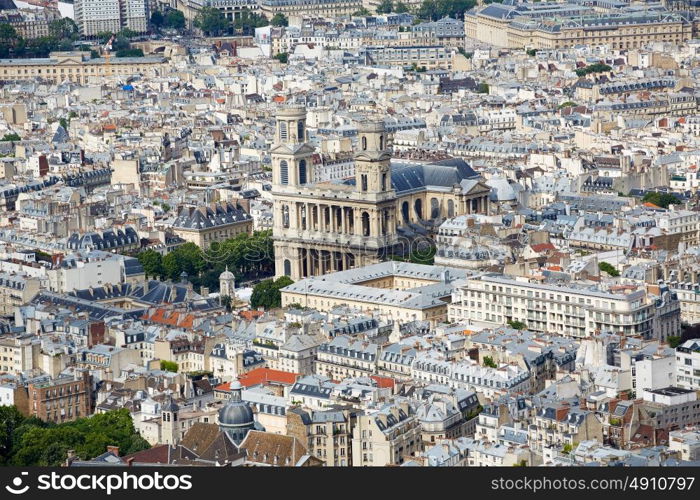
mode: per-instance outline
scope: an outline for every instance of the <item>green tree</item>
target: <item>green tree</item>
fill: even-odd
[[[150,20],[151,25],[157,27],[155,28],[159,28],[163,26],[165,21],[165,18],[161,12],[157,10],[154,10],[151,15]]]
[[[351,15],[354,17],[363,17],[371,15],[370,11],[364,7],[362,7],[356,11]]]
[[[67,449],[73,449],[81,459],[91,459],[105,452],[108,445],[115,445],[126,453],[133,453],[150,447],[148,443],[136,432],[128,409],[122,409],[58,424],[47,424],[35,418],[22,419],[14,430],[11,448],[8,455],[4,456],[6,463],[17,466],[58,466],[65,460]]]
[[[537,49],[531,48],[533,49],[527,49],[526,52],[528,56],[534,57],[537,53]]]
[[[250,35],[254,33],[255,28],[265,26],[269,24],[265,16],[253,12],[249,9],[243,9],[239,15],[234,21],[233,26],[234,30],[244,35]]]
[[[161,254],[151,249],[140,252],[137,256],[139,262],[143,268],[146,276],[151,278],[163,276],[164,272],[163,267],[163,258]]]
[[[652,192],[647,192],[642,199],[643,202],[651,203],[659,207],[664,208],[668,208],[669,205],[674,204],[680,204],[681,202],[677,197],[671,194],[666,193]]]
[[[410,9],[406,3],[399,1],[394,5],[394,9],[393,12],[396,13],[407,13],[411,10]]]
[[[576,76],[582,77],[594,73],[607,72],[612,70],[612,67],[602,63],[594,63],[596,64],[589,65],[582,68],[575,69]]]
[[[566,101],[558,106],[559,109],[562,109],[568,107],[576,107],[577,105],[578,104],[572,101]]]
[[[221,305],[225,307],[228,312],[231,312],[232,308],[232,305],[233,301],[231,297],[227,295],[221,297]]]
[[[135,31],[128,28],[124,28],[118,33],[118,37],[123,37],[121,38],[129,39],[134,38],[140,36],[138,35],[140,34]]]
[[[222,33],[227,31],[230,27],[230,22],[219,9],[208,7],[203,7],[193,21],[194,26],[200,29],[208,36],[218,36]]]
[[[675,349],[679,345],[681,344],[682,338],[681,336],[668,336],[666,340],[670,347]]]
[[[272,18],[270,22],[271,25],[276,26],[288,26],[288,18],[282,13],[276,13]]]
[[[286,52],[282,52],[275,55],[274,58],[281,62],[283,64],[287,64],[288,62],[288,53]]]
[[[612,277],[616,277],[620,276],[620,272],[613,266],[609,263],[604,261],[601,261],[598,266],[600,271],[606,272],[608,274]]]
[[[52,21],[48,27],[50,36],[58,40],[67,39],[74,41],[79,38],[79,29],[76,23],[71,18],[65,17],[60,19]]]
[[[117,51],[116,52],[116,57],[144,57],[144,54],[142,49],[138,48],[130,48],[128,49],[121,49]]]
[[[2,23],[0,26],[0,41],[5,42],[12,42],[18,40],[18,34],[15,28],[11,24],[7,23]]]
[[[254,287],[251,297],[251,306],[254,308],[262,307],[268,310],[281,307],[281,294],[280,290],[285,287],[292,284],[293,282],[288,276],[283,276],[274,281],[271,279],[263,281]]]
[[[376,11],[379,14],[384,14],[393,12],[393,8],[394,8],[392,0],[381,0],[380,4],[377,6]]]
[[[494,368],[498,368],[498,366],[491,356],[485,356],[483,360],[483,365],[486,367]]]
[[[18,134],[14,133],[6,133],[0,141],[5,142],[11,141],[15,142],[21,140],[21,138]]]
[[[488,84],[484,82],[480,82],[477,89],[477,93],[484,94],[488,94],[490,90],[490,88]]]
[[[178,10],[171,9],[167,13],[164,20],[165,27],[176,30],[180,30],[184,29],[186,25],[186,21],[183,12]]]
[[[510,327],[516,330],[525,330],[527,329],[527,325],[523,322],[515,320],[511,320],[507,321],[507,323]]]
[[[13,436],[24,420],[24,417],[15,406],[0,406],[0,465],[7,465],[12,449]]]
[[[160,369],[166,371],[177,373],[179,368],[177,363],[172,361],[162,360],[161,359],[160,365]]]

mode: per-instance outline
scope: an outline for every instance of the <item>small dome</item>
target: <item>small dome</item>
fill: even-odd
[[[224,428],[231,427],[235,427],[254,426],[254,414],[250,407],[245,403],[240,403],[230,402],[219,410],[219,425]]]
[[[219,279],[220,280],[231,280],[235,279],[235,277],[233,273],[228,270],[228,267],[226,267],[226,270],[220,274]]]

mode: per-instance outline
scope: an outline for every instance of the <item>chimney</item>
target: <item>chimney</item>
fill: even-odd
[[[612,399],[609,404],[609,413],[613,413],[616,407],[619,400],[617,399]]]
[[[134,459],[134,457],[130,457],[126,459],[127,466],[130,467],[132,466]]]
[[[115,456],[119,456],[119,446],[108,445],[107,448],[107,452],[110,453],[114,454]]]
[[[569,408],[567,404],[566,406],[562,406],[556,409],[556,421],[560,421],[565,419],[569,411]]]

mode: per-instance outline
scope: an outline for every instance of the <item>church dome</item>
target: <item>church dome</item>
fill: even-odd
[[[247,404],[241,402],[239,403],[228,402],[224,407],[219,410],[219,424],[223,427],[231,427],[248,426],[254,424],[254,419],[253,412]]]
[[[226,270],[220,274],[219,279],[220,280],[230,280],[235,279],[235,277],[233,273],[228,270],[228,267],[226,267]]]
[[[230,386],[231,392],[231,396],[229,400],[218,412],[219,427],[229,435],[235,443],[239,443],[244,439],[247,432],[255,427],[255,421],[253,412],[249,405],[241,400],[241,395],[242,385],[237,381],[233,381]]]

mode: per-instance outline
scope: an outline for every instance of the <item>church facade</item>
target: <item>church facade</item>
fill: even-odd
[[[360,124],[354,157],[355,173],[351,178],[314,183],[312,156],[316,149],[307,142],[306,113],[304,107],[292,106],[278,111],[275,142],[271,149],[274,205],[273,234],[277,277],[285,275],[295,280],[377,263],[389,259],[401,242],[402,229],[414,225],[427,226],[448,217],[471,213],[488,213],[490,188],[482,183],[478,175],[463,160],[450,160],[429,164],[391,162],[390,137],[382,121],[371,121]]]

